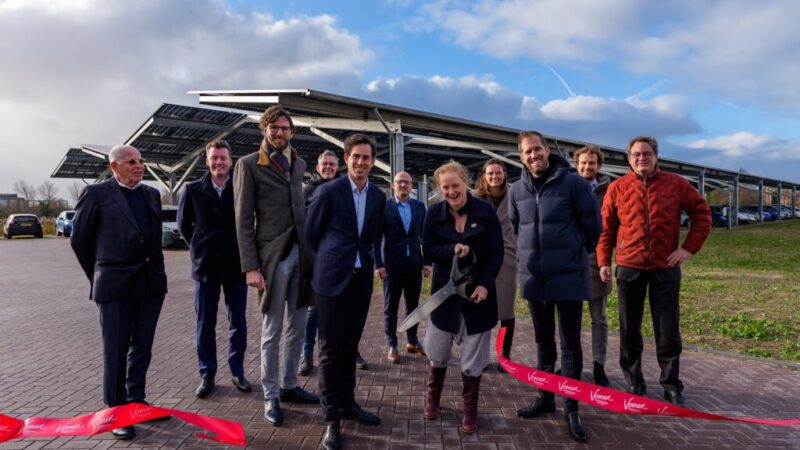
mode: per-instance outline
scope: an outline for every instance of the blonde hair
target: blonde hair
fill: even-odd
[[[440,186],[440,178],[445,173],[452,172],[459,176],[468,187],[471,183],[470,176],[468,170],[460,163],[452,159],[436,169],[433,175],[434,184],[438,187]]]

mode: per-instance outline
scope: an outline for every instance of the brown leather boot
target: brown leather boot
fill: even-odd
[[[440,400],[447,368],[446,367],[440,368],[429,366],[429,369],[427,379],[427,387],[425,404],[424,409],[424,418],[430,420],[434,420],[437,418],[440,408]]]
[[[461,428],[464,433],[473,433],[477,431],[478,427],[478,420],[477,409],[481,376],[471,377],[462,372],[463,389],[464,415],[462,421]]]

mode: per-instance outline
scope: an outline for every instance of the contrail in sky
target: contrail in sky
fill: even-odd
[[[565,88],[568,92],[571,97],[572,97],[576,96],[575,92],[572,90],[564,78],[552,67],[548,64],[543,64],[555,75]]]

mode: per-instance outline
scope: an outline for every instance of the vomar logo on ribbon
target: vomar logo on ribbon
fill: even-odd
[[[613,402],[613,396],[608,394],[601,394],[600,389],[596,389],[592,391],[591,390],[590,395],[591,401],[597,403],[595,404],[606,406]]]
[[[573,385],[569,384],[569,382],[565,380],[558,383],[559,390],[562,392],[575,395],[581,392],[581,389],[577,385]]]
[[[645,403],[636,402],[635,398],[626,398],[624,401],[624,410],[636,413],[641,413],[646,411],[647,407]]]
[[[73,433],[82,429],[86,426],[83,422],[77,422],[75,423],[69,423],[60,425],[56,430],[56,433],[61,433],[66,434]]]
[[[538,376],[533,372],[529,372],[527,378],[528,381],[537,385],[543,385],[547,384],[549,380],[545,377]]]
[[[116,421],[116,416],[113,414],[111,414],[105,417],[97,423],[93,424],[92,427],[95,432],[104,428],[115,421]]]

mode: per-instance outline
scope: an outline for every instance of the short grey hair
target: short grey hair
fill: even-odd
[[[324,150],[319,156],[318,155],[317,164],[322,164],[324,158],[327,157],[333,157],[338,165],[339,161],[338,157],[333,151],[329,150]]]
[[[135,147],[128,145],[117,145],[111,149],[108,155],[109,162],[117,162],[124,158],[125,154],[132,150],[138,152],[140,152]]]

